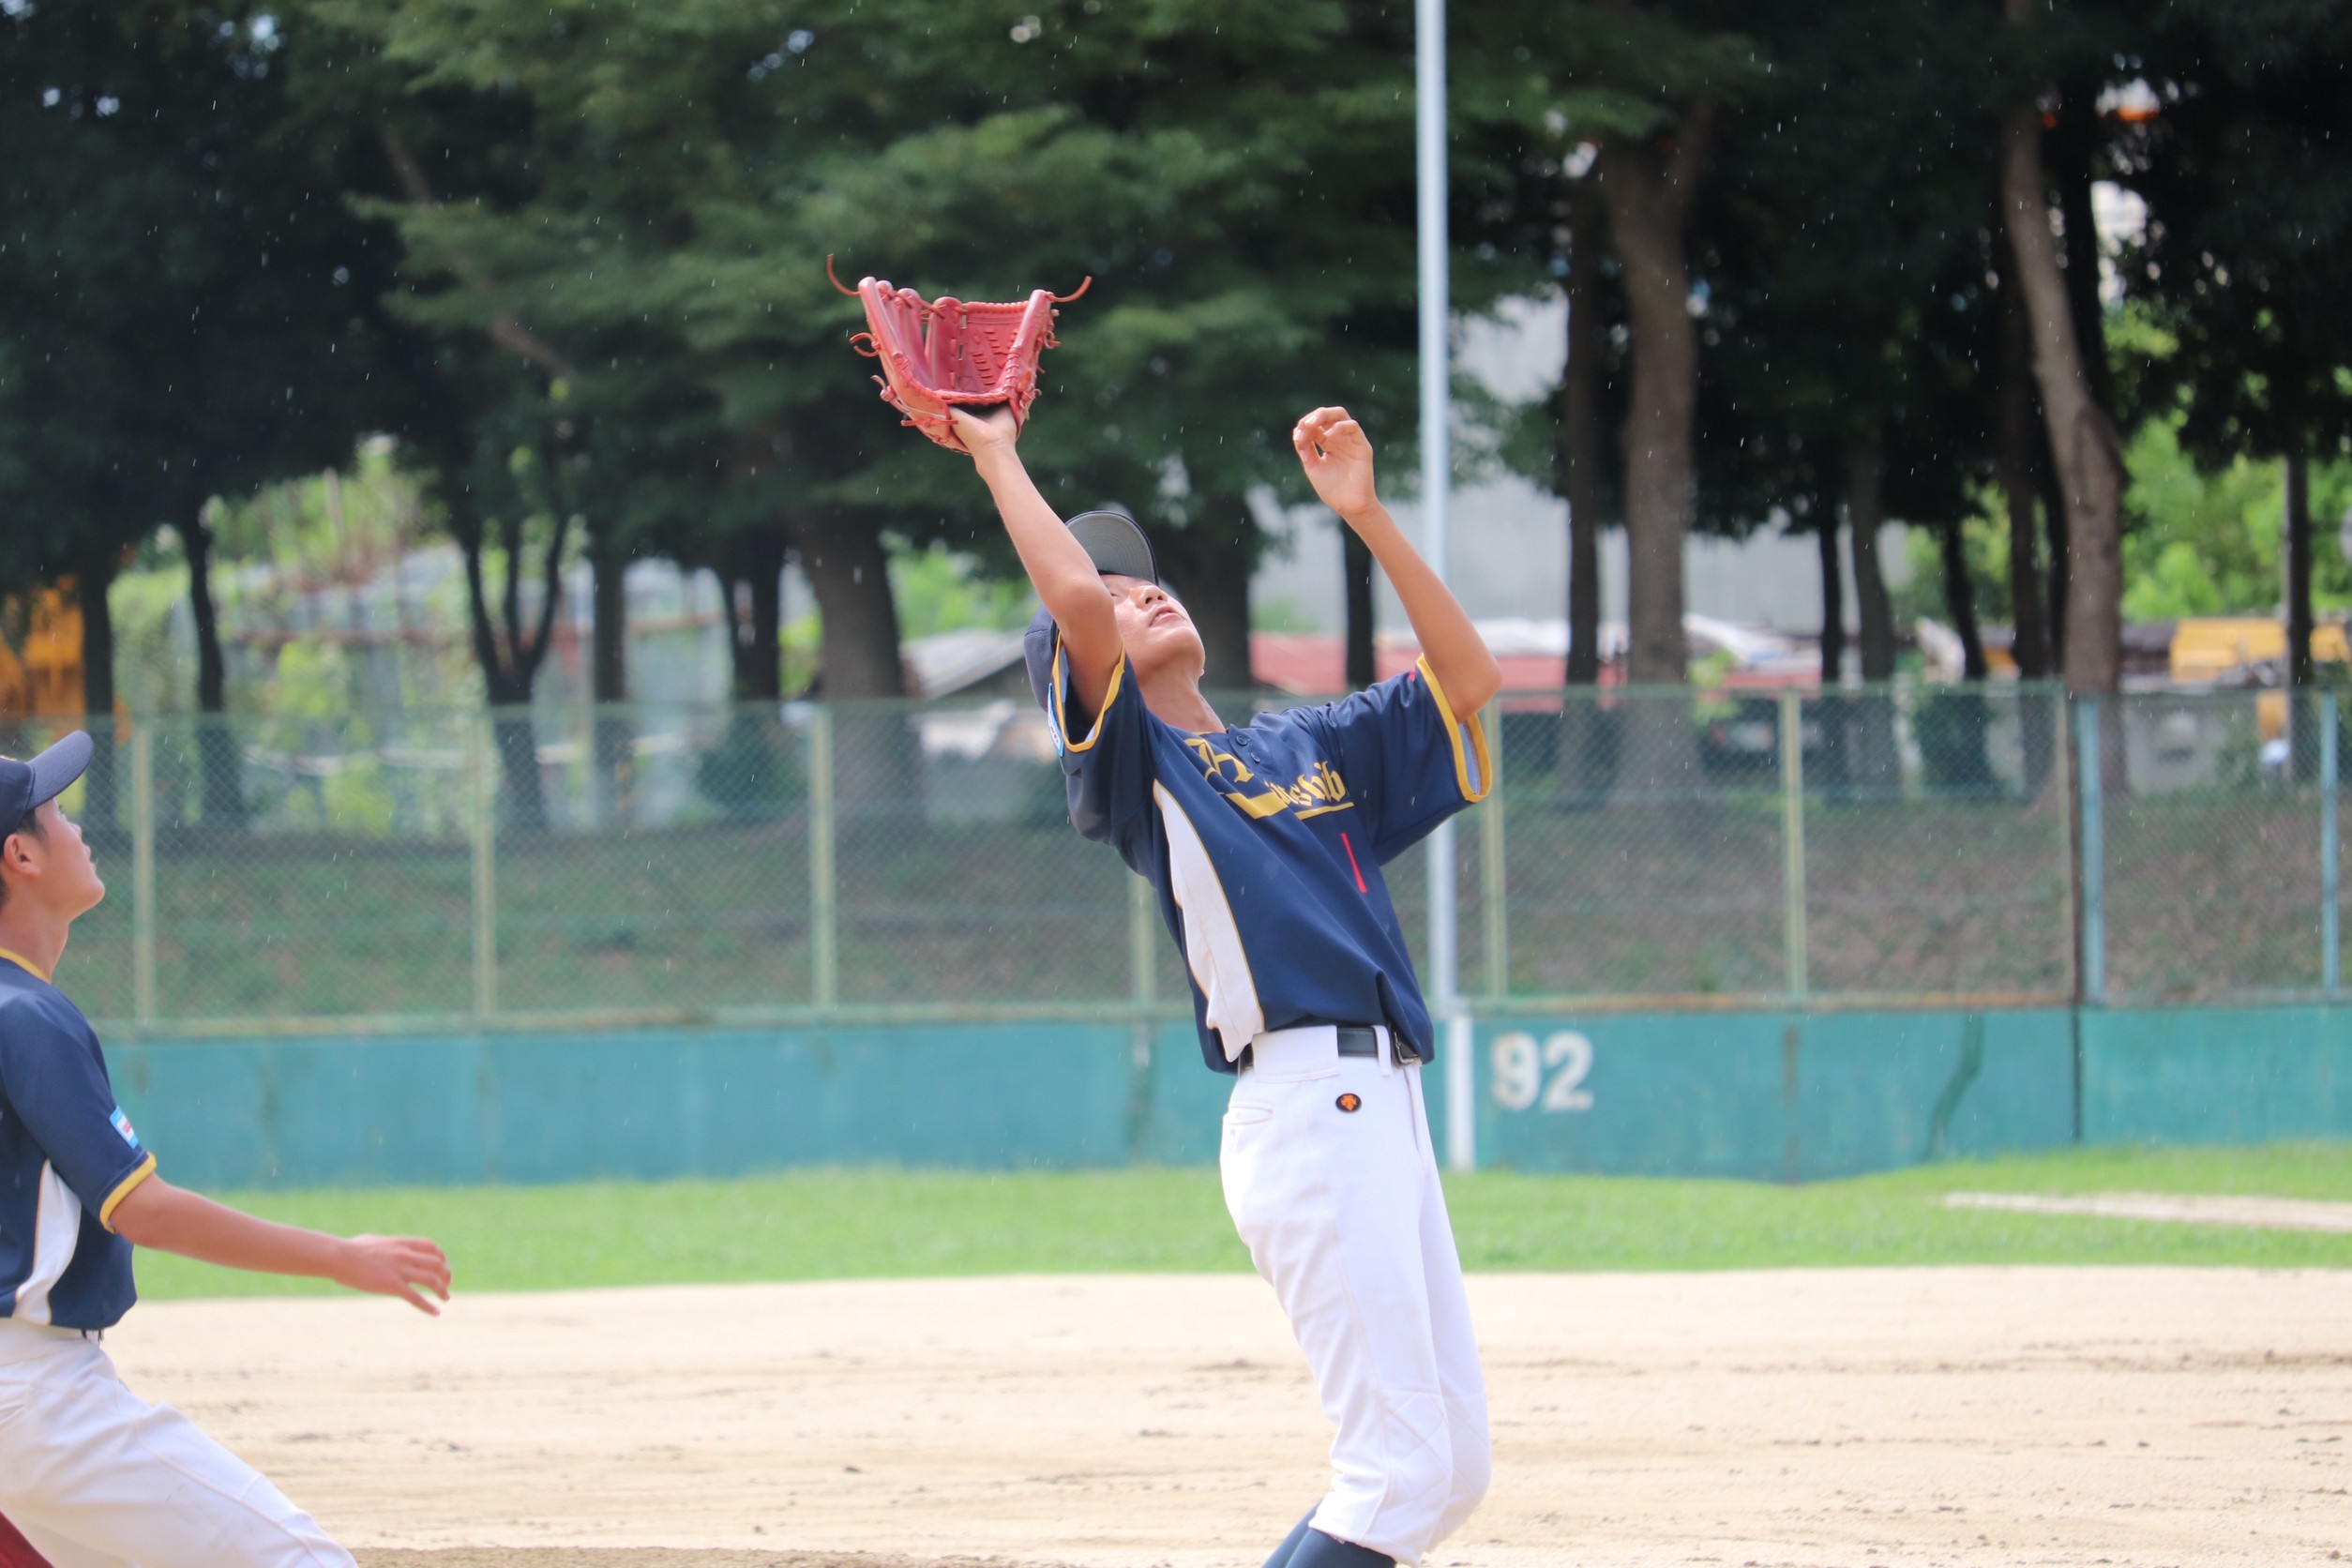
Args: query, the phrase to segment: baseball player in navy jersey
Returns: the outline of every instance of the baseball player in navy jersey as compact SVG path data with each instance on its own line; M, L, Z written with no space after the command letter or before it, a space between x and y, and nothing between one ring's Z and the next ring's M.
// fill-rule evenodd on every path
M55 802L89 762L90 738L75 732L28 761L0 758L0 1511L55 1568L348 1568L354 1560L262 1476L171 1408L146 1405L124 1385L99 1342L134 1303L132 1246L152 1246L231 1268L327 1278L349 1288L398 1297L430 1314L448 1294L449 1268L440 1247L421 1239L332 1236L263 1221L168 1184L113 1095L100 1043L78 1008L52 981L72 921L99 903L105 890L86 844Z
M1487 1489L1491 1463L1483 1380L1421 1082L1436 1037L1381 872L1384 865L1485 793L1489 754L1475 715L1501 683L1498 666L1455 599L1410 545L1376 496L1371 445L1344 409L1321 408L1298 422L1292 443L1317 493L1367 545L1392 580L1425 651L1417 669L1340 701L1225 723L1200 692L1204 648L1184 608L1159 582L1147 539L1124 516L1096 511L1063 523L1024 473L1010 415L953 416L1045 608L1028 636L1031 684L1049 715L1075 825L1150 880L1189 969L1202 1051L1211 1069L1235 1075L1219 1158L1228 1206L1259 1272L1276 1289L1334 1427L1332 1487L1275 1550L1267 1568L1356 1568L1420 1559L1468 1518Z

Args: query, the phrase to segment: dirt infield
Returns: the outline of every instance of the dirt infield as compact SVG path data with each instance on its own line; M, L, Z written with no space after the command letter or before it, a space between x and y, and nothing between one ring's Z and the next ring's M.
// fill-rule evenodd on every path
M946 1559L1126 1568L1252 1565L1319 1490L1324 1432L1299 1357L1263 1287L1248 1276L1112 1276L680 1288L462 1299L437 1323L369 1300L204 1302L144 1305L109 1343L135 1388L185 1408L277 1479L377 1568L883 1568ZM1499 1480L1487 1506L1433 1564L2161 1564L2314 1561L2352 1548L2352 1272L1947 1269L1692 1274L1479 1276L1471 1286L1493 1390Z

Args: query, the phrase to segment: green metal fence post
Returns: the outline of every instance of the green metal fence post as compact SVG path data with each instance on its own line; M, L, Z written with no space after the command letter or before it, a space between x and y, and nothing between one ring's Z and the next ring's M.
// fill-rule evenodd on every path
M1785 960L1787 992L1791 1003L1802 1003L1808 994L1802 737L1801 701L1794 687L1783 687L1779 701L1779 736L1783 802Z
M472 891L474 997L475 1014L487 1016L496 1011L498 972L495 863L497 769L490 720L485 716L472 727Z
M135 1018L142 1026L154 1023L157 1014L154 765L151 727L143 720L131 733L132 800L132 943Z
M1505 805L1502 788L1503 756L1499 721L1497 742L1490 748L1491 776L1485 781L1489 791L1481 813L1481 890L1486 993L1496 1001L1507 997L1509 989L1509 949L1507 866L1505 855Z
M2100 1003L2106 999L2105 941L2103 899L2103 803L2101 772L2102 703L2098 696L2087 695L2077 699L2076 758L2080 820L2081 972L2083 1000Z
M2320 746L2319 768L2323 901L2321 912L2323 987L2331 995L2341 989L2341 960L2339 876L2339 709L2336 692L2324 688L2310 694L2320 706L2319 741Z
M834 731L830 706L820 704L813 711L809 731L808 847L811 924L810 954L813 1004L831 1007L838 1002L838 982Z

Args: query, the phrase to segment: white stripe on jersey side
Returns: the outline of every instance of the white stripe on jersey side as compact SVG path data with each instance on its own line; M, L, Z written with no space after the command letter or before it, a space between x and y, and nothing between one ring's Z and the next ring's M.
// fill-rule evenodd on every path
M81 1201L46 1161L40 1174L33 1259L28 1275L17 1289L12 1316L18 1321L47 1326L52 1321L50 1292L71 1263L77 1246L82 1213Z
M1184 947L1188 965L1207 1002L1205 1021L1218 1033L1229 1062L1263 1030L1263 1013L1242 940L1218 877L1198 832L1169 792L1155 782L1153 791L1164 820L1168 848L1171 891L1184 914Z

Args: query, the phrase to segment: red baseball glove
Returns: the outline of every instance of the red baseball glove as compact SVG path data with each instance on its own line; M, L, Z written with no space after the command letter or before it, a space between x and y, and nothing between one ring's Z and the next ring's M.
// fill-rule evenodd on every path
M1059 346L1052 333L1056 305L1078 299L1092 283L1090 277L1069 296L1035 290L1024 303L974 303L945 296L926 303L916 293L867 276L854 291L841 284L827 257L827 273L837 288L862 299L869 330L851 339L858 352L882 362L881 397L906 415L903 422L946 448L964 451L947 412L950 407L1008 406L1021 424L1037 394L1037 362L1044 350Z

